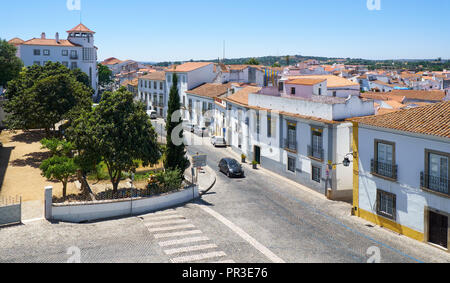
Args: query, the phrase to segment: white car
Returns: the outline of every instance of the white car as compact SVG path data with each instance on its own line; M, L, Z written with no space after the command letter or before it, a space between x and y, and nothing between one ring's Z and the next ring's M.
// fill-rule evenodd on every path
M227 144L224 138L223 137L219 137L213 136L211 139L211 143L214 147L218 147L221 146L226 147L227 145Z
M147 113L150 117L150 119L155 120L153 119L157 119L157 112L154 110L150 110L152 111L147 111Z

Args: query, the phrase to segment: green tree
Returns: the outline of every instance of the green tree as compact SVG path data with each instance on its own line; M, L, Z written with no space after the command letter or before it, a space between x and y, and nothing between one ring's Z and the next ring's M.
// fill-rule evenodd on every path
M249 65L260 65L260 62L255 58L251 58L244 64Z
M109 84L113 82L112 77L112 72L108 67L101 64L98 64L98 82L100 86L105 87Z
M0 40L0 87L6 87L8 82L18 77L23 65L22 61L16 56L17 48L13 45L9 44L6 40Z
M7 125L12 129L17 129L26 130L40 128L45 129L48 136L51 128L55 129L55 124L65 119L70 120L79 115L80 111L91 108L92 103L91 98L92 90L83 83L78 81L76 74L61 64L48 62L45 66L39 66L35 65L27 68L20 73L19 77L9 83L6 95L8 100L5 104L5 111L9 114L6 119Z
M139 160L145 166L157 163L161 156L161 152L157 140L157 135L146 112L142 103L138 103L133 100L133 94L122 87L117 91L113 93L109 92L105 92L102 100L96 108L89 112L85 112L77 119L73 123L67 133L69 140L74 142L78 150L82 152L86 162L95 160L95 157L101 157L101 160L106 164L114 192L117 192L120 181L122 176L122 172L132 172L137 167L136 160Z
M49 150L52 156L63 156L72 157L72 151L75 149L73 143L55 138L51 138L53 139L45 139L41 140L42 148L43 150L44 148Z
M178 77L174 73L172 86L170 92L168 104L168 111L166 124L167 138L167 142L164 160L164 165L166 170L174 170L179 169L182 175L189 166L189 161L186 157L186 151L184 143L184 137L182 128L180 127L181 123L181 106L178 85ZM176 138L176 140L172 139Z
M67 184L70 178L74 176L78 168L73 159L66 156L54 156L42 162L40 167L43 176L50 180L57 180L63 183L63 197L66 198L67 196Z

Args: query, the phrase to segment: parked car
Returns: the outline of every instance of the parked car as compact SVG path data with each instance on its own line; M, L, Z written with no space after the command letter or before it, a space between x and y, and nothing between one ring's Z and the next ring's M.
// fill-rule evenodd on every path
M234 177L245 177L245 173L240 163L234 159L230 158L223 158L219 163L219 169L222 173L226 174L229 178Z
M227 146L227 144L225 140L226 139L222 137L218 137L214 136L211 139L211 144L216 147L222 146L225 147Z
M198 135L202 137L207 136L207 128L205 127L201 127L197 126L194 128L194 132L197 136Z
M185 130L186 131L193 133L194 133L195 125L191 123L185 123L184 121L183 126L183 127Z
M154 120L157 119L157 112L154 110L150 110L152 111L147 111L147 112L150 117L150 119Z

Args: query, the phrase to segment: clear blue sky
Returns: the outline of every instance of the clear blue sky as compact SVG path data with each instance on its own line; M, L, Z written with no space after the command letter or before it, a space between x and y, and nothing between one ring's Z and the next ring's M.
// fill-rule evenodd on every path
M198 59L214 59L222 56L223 40L226 40L226 58L272 55L301 55L377 59L450 58L450 16L450 0L381 0L381 10L368 10L366 0L229 0L225 1L207 0L126 0L81 0L82 22L96 33L96 44L99 48L99 59L111 57L144 61L168 61ZM42 31L52 38L56 32L63 33L80 22L80 12L67 10L66 0L2 0L0 6L1 15L0 38L10 39L14 37L25 39L39 36Z

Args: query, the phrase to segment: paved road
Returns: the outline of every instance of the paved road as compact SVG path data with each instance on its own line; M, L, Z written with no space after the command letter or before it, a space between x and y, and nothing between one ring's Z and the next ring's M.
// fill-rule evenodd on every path
M211 192L195 203L153 214L88 224L49 223L40 221L21 226L0 229L0 262L65 262L69 260L85 262L153 262L173 263L186 262L228 262L251 263L290 262L298 263L309 262L365 262L369 260L385 262L450 262L449 254L429 246L398 235L378 227L367 226L368 222L349 216L351 204L328 201L323 196L264 170L255 171L246 166L246 179L229 179L222 174L217 174L217 183ZM209 166L215 171L220 158L234 156L229 149L216 149L209 145L209 139L204 138L204 145L192 145L187 149L191 153L207 153ZM203 140L197 137L193 140L198 144Z

